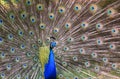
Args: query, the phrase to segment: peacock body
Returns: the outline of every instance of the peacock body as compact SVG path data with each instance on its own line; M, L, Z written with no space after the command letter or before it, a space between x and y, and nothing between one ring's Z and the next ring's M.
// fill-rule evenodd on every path
M41 78L50 79L120 79L120 0L0 0L0 79L43 79ZM56 40L50 38L56 38Z

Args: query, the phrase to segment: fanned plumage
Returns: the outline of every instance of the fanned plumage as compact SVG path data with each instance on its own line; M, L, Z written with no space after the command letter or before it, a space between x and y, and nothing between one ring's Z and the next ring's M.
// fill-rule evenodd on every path
M56 38L57 47L54 49L55 59L57 70L57 78L60 79L120 79L120 0L0 0L0 78L5 79L39 79L43 77L42 72L42 67L41 58L41 53L39 49L42 47L43 43L49 47L51 41L50 38L52 36ZM44 60L46 64L46 60Z

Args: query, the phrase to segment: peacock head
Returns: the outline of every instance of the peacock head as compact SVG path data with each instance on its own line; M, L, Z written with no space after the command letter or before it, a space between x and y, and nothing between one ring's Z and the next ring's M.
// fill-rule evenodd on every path
M55 39L56 41L55 37L50 37L51 40L50 45L50 49L52 49L57 46L57 42L56 44Z

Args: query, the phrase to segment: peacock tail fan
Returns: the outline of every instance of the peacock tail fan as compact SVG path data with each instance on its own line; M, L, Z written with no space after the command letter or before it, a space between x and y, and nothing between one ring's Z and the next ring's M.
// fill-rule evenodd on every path
M54 52L55 59L55 63L57 71L57 78L60 79L120 79L120 0L0 0L0 78L3 79L40 79L44 77L43 73L44 71L44 65L49 61L50 45L51 41L50 37L52 36L56 38L55 42L56 42L57 46L53 50L52 55ZM45 44L45 46L42 45Z

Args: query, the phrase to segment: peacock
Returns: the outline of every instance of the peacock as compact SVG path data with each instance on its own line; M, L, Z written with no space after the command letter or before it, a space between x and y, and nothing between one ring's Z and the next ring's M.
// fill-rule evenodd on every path
M0 0L0 79L120 79L120 0Z

